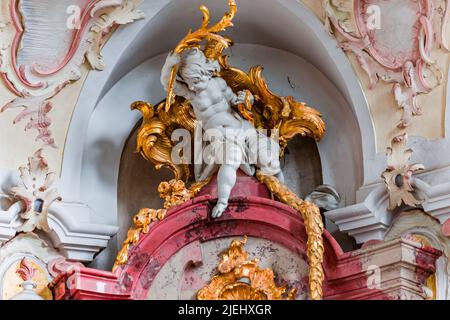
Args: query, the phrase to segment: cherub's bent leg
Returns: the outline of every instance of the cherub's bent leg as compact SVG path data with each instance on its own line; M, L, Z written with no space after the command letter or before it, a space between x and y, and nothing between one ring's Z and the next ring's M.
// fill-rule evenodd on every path
M225 151L221 155L219 152L219 158L215 157L218 163L221 159L223 164L222 164L219 170L217 184L218 182L218 201L212 212L212 217L217 218L221 216L227 207L229 198L232 190L236 182L237 175L237 171L241 164L243 156L241 148L234 142L228 140L223 147L221 151Z
M237 171L236 166L232 165L223 164L220 168L218 174L218 201L212 212L212 217L216 218L220 217L228 206L228 202L232 189L236 183Z

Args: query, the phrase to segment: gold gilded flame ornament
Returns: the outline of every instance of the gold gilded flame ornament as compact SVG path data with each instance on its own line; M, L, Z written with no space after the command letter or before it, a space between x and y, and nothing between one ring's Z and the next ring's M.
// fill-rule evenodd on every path
M309 268L309 295L311 300L321 300L323 296L322 285L324 278L323 262L324 256L323 233L324 227L321 215L320 210L316 205L310 202L301 200L287 187L280 183L276 177L263 175L257 171L257 177L260 182L264 183L273 194L277 198L282 202L288 205L299 212L304 221L307 235L307 253Z
M210 59L216 59L222 50L229 47L232 44L230 40L218 34L220 32L224 31L228 28L233 26L232 21L237 11L235 0L228 0L228 4L230 8L230 12L225 14L223 18L216 24L210 27L209 28L210 20L210 13L208 8L202 5L199 10L203 13L203 21L199 29L193 32L190 31L180 42L173 51L176 53L180 53L188 48L199 47L200 43L205 40L215 45L213 46L206 46L213 50L208 50L205 55ZM170 109L172 102L174 83L178 67L174 66L171 71L171 75L168 86L165 108L166 112Z
M248 253L243 248L247 241L246 235L242 241L237 240L233 240L228 250L221 255L221 260L217 268L220 273L213 277L208 285L197 292L197 300L294 300L297 294L297 290L293 289L285 296L286 287L277 287L274 280L274 272L270 269L262 269L258 267L259 260L255 259L250 261Z

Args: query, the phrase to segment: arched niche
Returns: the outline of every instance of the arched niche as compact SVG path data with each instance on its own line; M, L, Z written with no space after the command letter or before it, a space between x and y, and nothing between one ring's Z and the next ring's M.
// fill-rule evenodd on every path
M343 199L342 206L355 203L356 191L363 185L376 180L382 168L376 163L375 141L373 127L365 98L350 63L314 14L295 0L241 0L234 27L229 33L237 43L231 51L231 63L245 69L258 63L265 67L265 75L272 89L282 95L290 95L315 107L323 114L328 127L327 135L318 146L321 159L323 182L336 186ZM127 138L141 116L137 112L129 112L129 104L135 100L145 100L155 103L163 99L164 91L159 82L159 73L165 57L188 29L196 26L200 21L199 4L205 4L210 8L214 19L226 11L226 3L218 1L178 0L159 0L143 3L141 9L146 13L147 19L117 30L102 51L108 68L102 73L93 72L88 76L73 115L64 152L60 189L66 200L87 203L94 212L94 221L114 224L118 224L117 203L118 178L121 155ZM103 253L112 257L114 253Z

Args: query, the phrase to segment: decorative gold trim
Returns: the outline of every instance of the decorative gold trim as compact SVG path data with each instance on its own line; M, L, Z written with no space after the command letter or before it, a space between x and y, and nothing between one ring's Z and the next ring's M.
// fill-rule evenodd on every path
M274 195L282 202L288 205L299 212L303 218L308 239L307 242L307 254L309 266L309 294L311 300L321 300L323 296L322 286L324 278L323 262L324 256L323 233L324 227L319 208L314 204L310 202L301 200L288 187L284 185L276 178L272 176L266 176L257 171L256 176L260 182L265 184Z
M220 274L213 277L208 285L197 292L197 300L293 300L297 294L297 290L293 289L284 297L286 287L277 287L274 281L274 272L270 269L262 269L258 267L259 260L257 259L250 261L248 253L242 248L247 242L246 235L242 241L237 240L233 240L228 250L221 255L221 260L217 268Z
M143 208L138 213L133 219L134 226L128 230L127 237L123 244L122 248L117 255L115 263L112 270L114 272L118 267L127 263L128 261L128 257L131 246L136 244L140 239L141 234L148 234L150 223L163 220L167 211L168 210L162 209L157 210L153 209Z
M112 270L114 272L118 267L127 263L131 246L136 244L140 239L140 235L148 233L151 223L160 221L164 219L168 210L184 203L195 197L202 188L210 182L210 178L204 181L192 184L188 190L182 180L172 180L168 182L164 182L160 183L158 190L162 199L164 199L164 209L154 209L142 208L133 219L133 226L128 231L126 240L124 241L121 249L116 258L116 260Z

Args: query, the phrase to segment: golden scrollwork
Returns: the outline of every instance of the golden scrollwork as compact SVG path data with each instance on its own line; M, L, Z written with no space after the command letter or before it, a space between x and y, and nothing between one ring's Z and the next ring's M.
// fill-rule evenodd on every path
M160 192L160 196L164 201L164 209L154 209L142 208L133 219L133 226L128 231L126 240L123 243L123 245L117 256L113 268L113 272L120 266L127 263L130 249L132 245L135 245L139 241L142 234L148 234L151 223L160 221L164 219L168 210L174 207L184 203L195 197L202 188L209 183L210 179L192 184L190 188L188 189L183 181L174 179L168 182L161 182L157 190Z
M322 285L324 278L323 262L324 256L323 233L324 227L319 208L314 204L310 202L304 201L295 195L289 188L284 185L275 177L262 175L260 172L257 172L257 177L260 182L264 183L273 194L282 202L288 205L299 212L303 218L308 239L307 242L307 253L309 268L309 295L311 300L319 300L323 298Z
M221 260L217 268L220 274L213 277L208 285L197 292L197 300L280 300L284 299L291 300L295 298L297 290L293 289L285 296L286 287L277 287L274 281L274 272L270 269L262 269L258 267L259 259L249 260L249 255L243 248L247 241L246 235L243 241L233 240L228 250L221 255Z
M164 199L164 208L169 209L184 203L189 200L195 197L202 188L210 182L211 178L211 177L203 181L192 184L190 188L186 188L184 181L174 179L168 182L163 182L159 185L158 190L162 199Z
M187 130L193 134L195 123L195 117L189 103L182 98L177 98L168 112L164 108L164 103L159 104L156 108L146 102L139 101L135 102L131 105L131 109L141 111L143 118L142 124L139 130L137 138L137 151L147 160L152 162L157 170L165 167L171 170L175 174L175 179L187 182L190 176L190 169L187 163L176 164L172 159L172 152L173 144L171 140L171 136L174 130L182 128ZM186 156L190 159L190 155L181 155Z
M142 234L147 234L151 223L162 220L166 213L166 209L161 209L157 210L153 209L143 208L138 213L133 219L133 226L128 230L127 237L123 244L122 248L117 255L115 263L113 267L113 272L120 266L126 264L131 246L137 244Z
M222 56L218 59L222 69L220 75L235 92L244 91L248 91L252 93L254 97L254 103L251 108L238 106L238 111L242 117L251 122L258 129L266 129L269 136L277 133L273 130L278 130L278 136L281 149L280 157L282 157L289 141L297 135L307 136L318 141L325 135L325 125L320 113L316 110L308 106L304 103L296 101L293 97L283 97L276 94L270 90L266 81L262 74L263 68L259 66L252 67L248 73L236 68L229 66L227 56Z

